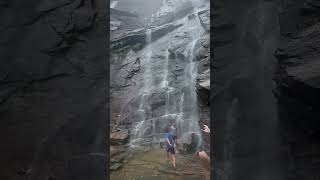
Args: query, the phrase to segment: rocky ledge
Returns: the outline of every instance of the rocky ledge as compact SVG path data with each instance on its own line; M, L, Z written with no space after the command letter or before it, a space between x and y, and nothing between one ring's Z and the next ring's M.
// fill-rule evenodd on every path
M134 50L140 50L146 43L146 33L147 29L145 28L142 28L131 31L125 32L121 34L119 34L111 38L111 48L115 50L119 49L132 48L132 46ZM164 25L159 27L155 27L151 28L151 37L152 37L151 41L154 41L165 35L170 32L179 27L183 25L181 24L166 24ZM135 47L136 47L139 46L138 48L134 48Z

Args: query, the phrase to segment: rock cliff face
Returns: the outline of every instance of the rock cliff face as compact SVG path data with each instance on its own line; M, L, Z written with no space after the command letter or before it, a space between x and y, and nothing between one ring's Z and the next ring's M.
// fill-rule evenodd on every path
M213 38L211 40L214 51L214 57L212 65L213 82L211 87L213 92L212 107L214 131L213 142L214 142L213 161L215 164L214 178L239 179L283 179L284 173L283 157L285 159L285 153L281 151L281 145L278 126L277 125L279 121L277 111L277 101L272 92L274 88L273 78L276 71L276 59L274 55L277 46L280 33L279 29L278 10L279 4L275 1L247 1L243 2L230 0L228 1L216 1L212 16L212 34Z
M320 13L319 2L306 0L304 1L288 1L283 6L284 11L280 15L280 27L283 40L275 53L279 63L279 70L276 77L277 87L276 94L279 100L280 115L283 139L288 149L288 164L290 165L288 169L288 178L293 179L313 179L319 177L320 174L318 170L319 166L314 162L318 161L320 157L319 150L319 131L320 125L319 121L320 115L320 105L319 101L320 97L320 40Z
M213 73L212 81L213 123L215 128L214 147L215 178L220 177L235 179L313 179L320 176L317 170L318 166L315 162L319 157L319 144L316 140L319 136L319 74L319 11L318 1L298 0L272 1L256 1L252 0L241 2L229 0L227 1L215 1L211 25L213 38L211 40L215 56L212 63Z
M1 168L0 179L106 179L105 166L106 159L105 154L105 138L107 103L107 82L108 76L107 69L108 51L107 36L106 5L104 0L60 0L56 1L42 0L20 1L16 0L10 1L5 0L0 2L0 58L0 109L1 129L0 134Z

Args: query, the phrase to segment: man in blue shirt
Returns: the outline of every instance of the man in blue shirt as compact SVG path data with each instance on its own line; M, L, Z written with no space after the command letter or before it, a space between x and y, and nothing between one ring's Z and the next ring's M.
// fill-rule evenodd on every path
M166 145L167 157L169 157L169 153L171 155L172 159L172 161L174 169L176 169L176 166L175 161L176 161L175 157L175 153L174 142L173 135L171 131L171 128L168 128L166 135L167 147Z

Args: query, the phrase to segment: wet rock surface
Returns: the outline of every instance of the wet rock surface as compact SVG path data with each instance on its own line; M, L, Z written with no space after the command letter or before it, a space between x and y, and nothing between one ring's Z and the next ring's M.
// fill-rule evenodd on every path
M142 29L137 29L132 31L126 32L122 34L116 35L111 38L111 48L116 49L123 48L126 46L133 46L137 44L145 45L146 43L146 29L144 28L140 28ZM182 25L167 24L162 26L153 28L152 31L152 41L156 40L161 37L172 31L177 28L181 26Z
M274 53L278 44L278 38L280 34L278 11L279 4L275 1L247 1L243 2L235 1L216 1L212 15L212 35L210 41L214 51L213 61L210 65L212 77L210 81L211 94L210 99L212 103L211 110L213 115L212 124L214 125L212 138L214 148L213 153L214 170L212 176L216 179L222 178L231 179L285 179L286 168L284 159L286 156L282 149L282 144L278 141L280 138L280 130L276 128L279 121L277 111L277 99L273 96L274 85L273 78L276 71L276 60Z
M0 25L1 29L0 62L0 106L1 128L1 168L0 179L106 179L105 167L106 161L104 136L106 127L107 97L107 68L106 64L107 52L106 32L107 26L106 19L105 1L90 1L67 0L51 1L44 0L32 1L1 1L1 20Z
M319 103L314 99L319 99L318 85L319 79L318 72L319 40L319 9L316 1L296 1L286 0L279 4L275 1L237 3L236 1L216 1L214 9L212 27L213 32L211 42L214 49L214 59L211 65L213 70L213 80L211 85L214 95L211 100L216 105L212 108L214 116L213 122L215 126L214 133L214 157L215 167L218 172L214 171L213 178L222 177L240 180L243 176L247 179L265 178L269 177L273 179L311 179L319 176L314 160L319 158L318 153L313 153L318 150L319 143L315 140L318 135L319 124L316 119L319 119ZM266 135L275 140L272 146L261 143ZM267 157L262 164L258 163L261 156ZM275 122L276 127L266 122ZM261 13L255 13L253 9L257 9ZM216 147L225 143L224 147ZM249 126L252 122L256 126ZM263 10L268 9L268 14ZM248 157L245 152L250 152ZM259 103L262 99L263 105ZM268 153L264 151L268 148ZM266 166L269 170L265 171Z
M210 30L210 11L208 10L203 10L205 11L198 12L198 16L200 20L201 24L208 33Z
M319 99L319 84L320 80L319 61L320 52L319 47L319 40L320 36L319 31L319 1L306 1L302 4L296 2L291 6L286 7L286 13L282 15L283 20L280 26L283 30L282 36L285 37L281 46L280 45L275 53L280 66L276 77L277 87L275 93L279 100L279 104L281 123L283 130L283 139L288 150L289 163L288 176L292 179L311 179L320 176L316 169L318 168L313 162L320 158L319 154L313 152L318 151L319 143L315 140L319 135L319 130L320 125L318 121L320 116L319 111L320 103L315 99ZM294 14L297 20L293 21L289 30L287 22Z

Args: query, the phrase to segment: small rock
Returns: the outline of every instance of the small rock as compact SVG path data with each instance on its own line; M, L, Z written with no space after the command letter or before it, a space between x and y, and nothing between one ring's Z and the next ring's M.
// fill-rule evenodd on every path
M114 171L117 170L122 167L122 164L118 163L115 164L110 167L110 170Z

